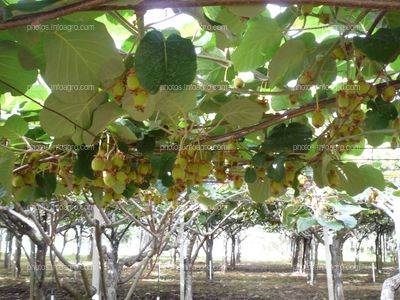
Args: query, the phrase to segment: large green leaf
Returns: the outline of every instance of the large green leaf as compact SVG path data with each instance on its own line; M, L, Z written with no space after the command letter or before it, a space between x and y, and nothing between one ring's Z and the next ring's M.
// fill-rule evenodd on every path
M0 190L4 190L3 191L0 196L0 199L8 199L11 194L12 188L12 182L13 172L15 157L12 151L6 151L0 150L0 171L1 169L0 176Z
M37 193L39 197L45 197L49 200L51 200L51 198L56 189L57 184L56 175L53 173L46 172L42 174L39 174L36 176L36 180L38 184L39 188L37 189Z
M247 127L253 125L257 123L262 119L263 111L258 104L248 99L242 98L237 98L239 99L234 99L225 104L221 107L219 112L223 115L226 120L232 125L242 127Z
M89 129L90 134L87 132L83 132L83 142L87 145L91 144L95 138L91 134L96 135L102 131L111 123L119 117L123 115L124 111L114 102L106 102L100 106L94 111L92 119L92 123Z
M266 8L265 4L260 4L258 5L246 5L234 6L236 5L231 6L227 6L228 10L235 15L242 17L247 17L249 18L254 17L262 13Z
M269 181L270 180L266 179L262 181L260 180L256 180L256 181L252 183L248 183L248 187L250 195L251 198L256 202L263 202L268 199L271 195L271 193L269 185Z
M20 95L20 93L14 89L15 88L24 93L29 89L32 84L36 81L37 77L37 70L25 70L21 64L20 58L20 54L23 48L16 43L11 41L0 41L0 80L5 82L6 84L0 82L0 94L7 92L11 92L12 95Z
M156 109L161 112L168 115L185 114L191 110L196 107L197 93L195 90L186 90L179 92L174 92L160 91L157 95L157 100Z
M360 37L353 37L354 46L361 51L366 54L368 58L383 63L387 63L395 60L398 54L400 47L400 28L391 29L385 28L380 28L377 32L371 35L364 38Z
M65 102L59 99L52 93L45 102L45 107L40 114L40 123L43 128L50 136L57 137L66 137L74 135L75 132L80 130L72 122L85 129L89 129L92 123L92 116L94 111L102 104L106 102L107 98L107 94L103 92L90 96L89 98L79 99L82 102ZM54 113L53 111L60 113L58 114ZM69 119L68 121L65 117Z
M357 195L361 193L366 189L370 187L374 187L380 190L384 190L386 185L384 177L381 171L375 168L370 165L363 165L359 167L354 163L345 163L338 166L338 171L340 180L338 185L337 190L344 191L351 196Z
M317 222L314 217L302 217L302 216L298 218L296 223L297 227L297 231L300 232L304 231L308 229L314 225L318 223Z
M275 158L269 166L267 170L267 176L272 179L279 182L282 181L285 175L285 168L284 164L285 164L287 158L287 154L280 154Z
M171 34L166 40L161 32L154 30L147 33L141 41L136 52L135 60L135 64L138 78L143 87L149 92L154 94L158 92L161 85L165 85L183 89L184 86L192 83L195 77L197 68L197 62L195 50L191 41L183 38L175 34Z
M270 62L269 83L270 87L281 86L285 85L290 80L298 78L301 73L305 70L309 63L308 54L310 54L312 49L316 46L315 41L315 37L310 33L306 33L299 37L288 41L280 47Z
M122 57L118 52L111 37L102 23L96 21L77 23L64 22L57 21L57 25L70 26L82 26L82 28L91 28L91 30L86 30L54 31L47 34L44 43L45 54L47 62L44 77L47 83L57 97L61 100L68 102L82 102L78 99L82 98L86 99L96 93L101 83L115 78L121 75L124 71L124 67Z
M275 20L265 17L259 17L250 21L246 32L241 42L231 57L236 71L246 71L253 70L264 65L267 60L271 59L273 55L279 47L282 37L283 37L281 28L277 24Z
M369 101L367 105L369 109L366 114L366 118L365 122L368 130L374 130L387 128L389 126L389 122L396 119L398 115L398 112L396 108L393 103L389 103L383 100L383 99L379 97L374 101Z
M311 128L307 126L300 123L293 122L286 126L286 124L281 124L274 127L269 133L263 145L263 150L267 152L281 152L285 151L292 152L307 152L308 149L311 142L312 134Z
M149 118L154 112L156 107L157 99L158 95L149 95L147 102L143 111L141 111L135 108L135 106L134 95L130 94L131 93L126 93L122 99L122 106L123 110L125 110L131 118L137 121L143 121Z
M27 133L29 129L28 127L28 123L18 115L14 115L7 119L4 125L0 127L0 136L1 136L12 141L18 140L22 137Z

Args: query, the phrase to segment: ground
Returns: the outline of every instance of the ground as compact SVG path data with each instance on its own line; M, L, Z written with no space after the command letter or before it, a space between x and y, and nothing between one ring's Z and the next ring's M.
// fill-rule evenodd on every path
M203 263L196 264L194 275L194 300L257 300L318 300L327 299L325 279L323 272L323 263L321 263L318 278L318 285L314 287L307 285L307 279L303 276L292 274L290 265L284 262L276 263L239 263L235 271L229 271L225 274L221 274L217 263L214 281L210 284L206 279ZM372 282L370 263L363 263L361 272L355 272L352 262L345 263L344 280L346 300L378 300L382 281L395 272L395 268L389 265L384 268L384 274L377 275L377 283ZM168 268L165 263L161 270L160 292L158 293L157 272L153 271L147 278L141 280L132 299L139 300L155 299L159 295L161 300L172 300L179 299L179 269ZM15 300L26 300L29 296L29 269L24 265L21 279L12 279L11 271L0 267L0 299ZM50 274L47 279L47 285L50 295L51 289L55 287ZM57 292L56 299L71 299L62 292ZM68 276L69 283L74 284L73 273L64 273L64 277ZM121 287L125 294L129 286L125 285Z

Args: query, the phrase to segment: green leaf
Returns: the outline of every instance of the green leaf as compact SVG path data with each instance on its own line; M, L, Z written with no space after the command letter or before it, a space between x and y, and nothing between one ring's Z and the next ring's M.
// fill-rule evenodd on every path
M337 231L343 229L344 227L341 223L335 220L325 220L321 218L316 218L317 221L321 226L326 227L333 230Z
M259 152L252 157L251 162L254 167L258 168L263 167L266 161L267 157L266 153L264 152Z
M102 82L114 79L121 75L124 71L124 67L122 57L118 52L115 46L112 38L103 24L96 21L77 23L72 23L64 21L57 21L58 25L83 26L93 26L93 30L54 31L47 34L44 41L44 45L46 60L46 69L44 76L46 82L53 92L59 99L69 102L71 98L82 98L87 99L97 92L98 88Z
M103 92L93 95L88 98L78 98L73 101L66 102L56 97L55 94L51 94L47 99L45 103L45 109L42 110L40 114L40 122L42 127L50 136L57 137L71 137L77 132L82 132L71 122L73 122L83 128L89 129L92 123L92 116L94 111L102 104L106 102L107 98L107 94ZM58 114L52 111L58 112ZM65 119L69 117L69 120Z
M277 24L275 20L265 17L260 17L250 21L249 22L248 28L241 42L232 55L232 60L236 71L248 71L253 70L264 65L266 61L270 60L279 47L282 37L283 37L281 28Z
M174 92L160 91L156 96L156 109L161 112L165 114L173 116L176 114L185 114L196 107L197 92L193 90L186 90L181 92Z
M400 49L400 28L391 29L385 28L380 28L377 32L371 35L364 38L358 37L354 37L353 41L355 48L361 50L369 58L376 61L383 63L388 63L395 60L398 54L398 50Z
M149 135L145 135L143 139L144 140L139 141L136 146L138 151L144 153L150 153L154 151L155 147L156 140L155 137Z
M214 200L204 196L200 196L197 200L200 205L200 207L203 211L207 211L212 209L216 206L217 202Z
M17 115L13 115L7 119L4 125L0 127L0 136L7 139L12 140L17 140L24 136L28 131L29 130L27 122L19 116Z
M345 214L337 214L333 217L338 220L342 222L347 228L353 228L357 225L357 221L353 216Z
M15 201L20 202L24 204L29 204L31 203L38 198L37 192L38 194L38 190L36 187L30 186L25 186L19 189L14 193L14 197Z
M284 164L285 164L287 158L287 154L280 154L274 159L270 165L267 170L267 176L272 179L276 181L281 182L283 179L285 175L285 168Z
M337 190L344 191L351 196L357 195L361 193L366 189L370 187L374 187L380 190L384 190L386 185L384 177L381 171L375 168L370 165L363 165L359 167L354 163L345 163L338 166L338 172L340 180L338 185Z
M307 57L312 48L315 47L315 37L310 33L306 33L299 37L288 41L280 47L270 62L269 83L270 87L283 86L290 80L298 78L301 73L305 70L309 63Z
M122 99L122 106L123 110L125 110L132 119L136 121L143 121L147 119L154 113L156 106L157 99L157 95L149 95L146 105L143 111L138 110L135 108L135 104L134 97L131 93L126 93Z
M138 78L144 89L153 94L157 93L162 85L182 87L182 86L191 84L195 78L197 67L197 59L194 47L191 41L183 38L175 34L170 35L166 40L161 32L154 30L147 33L141 41L136 52L135 60L135 64Z
M9 92L13 95L19 95L27 91L30 87L37 79L37 70L27 70L22 67L19 55L23 48L16 43L11 41L0 41L0 70L1 68L0 77L0 94L5 94L3 93ZM14 88L18 89L20 92L16 91ZM6 84L2 83L5 82Z
M308 229L314 225L318 223L317 222L314 217L299 217L297 220L296 224L297 226L297 230L299 233L304 231Z
M253 5L227 6L228 10L235 15L242 17L247 17L249 18L254 17L262 13L266 8L265 4L261 4L257 5Z
M258 180L252 183L248 183L248 187L250 195L253 201L258 202L263 202L268 199L271 196L270 191L269 184L269 180L265 179L264 181Z
M114 102L106 102L100 106L94 111L92 119L92 123L89 129L88 129L90 133L96 135L103 131L107 126L109 124L122 115L123 115L124 111ZM83 132L83 142L87 145L93 144L95 137L91 135L87 132Z
M126 144L131 144L137 141L138 139L135 133L128 127L122 124L116 122L110 125L110 129L118 138L120 140Z
M96 149L88 150L82 149L78 151L78 156L73 168L74 175L77 177L86 177L90 179L94 179L95 177L93 171L91 167L91 161L93 160L94 156L97 152L97 150Z
M247 167L245 172L245 176L244 178L246 183L254 183L256 181L257 177L255 169L251 167Z
M397 11L389 11L387 12L386 12L384 17L387 22L388 22L389 26L389 27L393 28L400 27L400 13Z
M135 193L138 188L135 184L131 183L127 185L126 188L122 194L124 197L128 198L132 197L134 193Z
M263 112L260 108L259 104L247 99L243 99L238 98L230 101L222 106L221 107L219 112L222 114L229 124L241 127L248 127L257 123L262 119Z
M56 189L57 183L56 176L54 173L44 172L46 173L36 175L36 181L39 187L36 192L36 196L43 197L48 198L46 199L50 200Z
M389 103L383 100L383 99L379 97L374 101L369 101L367 105L369 109L366 114L366 119L365 121L367 129L370 130L384 129L389 126L389 122L396 119L398 115L398 112L396 108L393 103Z
M308 149L311 142L312 134L311 128L307 126L300 123L293 122L286 126L286 124L281 124L274 127L269 133L263 145L263 150L267 152L281 152L285 151L292 152L307 152Z
M15 159L15 157L12 151L5 150L7 151L0 150L0 187L5 190L4 191L5 193L4 197L0 197L1 199L6 198L4 199L9 199L10 194L11 196L12 188L12 183L13 171Z

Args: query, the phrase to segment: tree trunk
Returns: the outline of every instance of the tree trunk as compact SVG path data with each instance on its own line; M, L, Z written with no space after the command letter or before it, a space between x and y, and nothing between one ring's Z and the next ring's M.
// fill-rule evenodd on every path
M237 247L236 258L236 262L239 263L241 262L241 244L242 240L239 233L238 235L237 233L237 243L236 241Z
M224 234L223 241L223 254L222 261L221 272L225 274L227 270L228 262L228 235L226 234Z
M375 240L375 251L376 265L376 269L378 273L382 273L383 268L382 253L381 234L382 233L377 233Z
M108 300L117 300L117 291L119 278L118 271L118 249L119 245L118 244L113 246L111 251L106 252L104 251L106 255L107 269L107 290Z
M2 244L4 235L4 230L2 229L0 229L0 261L2 257L2 248L3 242Z
M75 257L76 263L79 263L80 261L80 256L82 240L82 236L83 226L80 226L80 228L78 232L78 228L75 227L75 232L76 248L76 252Z
M38 245L37 244L36 249L35 262L34 260L35 266L36 276L32 298L35 300L44 300L45 298L45 288L44 283L45 285L46 263L46 257L47 245Z
M315 286L317 282L318 262L318 246L319 244L316 238L313 236L311 240L310 255L310 260L309 279L309 283L311 286Z
M4 268L6 269L10 268L10 263L12 252L12 248L13 236L10 230L7 230L6 241L6 246L4 260Z
M381 296L381 300L395 300L395 292L399 289L400 285L400 274L398 274L385 280L382 286Z
M16 235L16 248L14 254L14 276L15 278L19 278L21 273L21 253L22 239L22 235L18 235L17 237Z
M214 239L213 235L209 236L208 236L206 240L206 272L207 280L211 282L213 281L214 274L213 269L213 253L212 255L213 249L213 239Z
M330 249L332 261L332 270L334 289L334 300L344 300L344 294L342 278L343 253L343 244L344 242L342 238L335 236L332 239L332 244L330 245Z
M31 239L30 247L31 246L30 256L30 260L32 263L29 270L30 278L30 300L33 300L34 298L34 292L36 283L36 279L35 260L36 262L35 255L36 251L35 253L36 248L34 243Z
M236 240L235 235L232 235L231 238L231 250L230 263L230 267L233 271L236 267Z
M292 267L292 271L295 272L298 270L298 261L300 249L300 241L298 236L294 235L293 234L291 241L292 258L291 261Z
M361 242L358 242L357 247L356 245L355 261L355 271L359 272L360 270L360 256Z
M192 257L192 254L196 239L197 239L197 235L195 234L189 234L188 236L189 242L186 249L186 257L184 260L184 269L185 267L184 282L185 287L184 290L184 299L182 300L193 300L193 268L195 261Z

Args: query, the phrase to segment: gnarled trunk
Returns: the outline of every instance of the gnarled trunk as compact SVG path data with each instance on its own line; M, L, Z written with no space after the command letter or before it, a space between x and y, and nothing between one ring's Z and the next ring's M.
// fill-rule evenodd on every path
M213 239L214 239L213 235L206 237L206 275L209 282L213 281L214 274L213 271L213 253L212 255L213 249Z
M309 283L311 286L315 286L317 282L318 261L318 246L319 244L316 238L313 236L311 241L310 252L310 260L309 279Z
M236 239L235 235L232 235L231 238L231 250L230 263L230 267L233 271L236 267Z
M19 278L21 273L21 255L22 239L22 235L17 235L16 238L16 248L14 254L14 277Z
M119 278L118 271L118 244L112 247L111 251L105 252L107 251L103 251L105 255L107 266L107 281L106 279L107 287L107 292L108 300L116 300L117 298L117 290Z
M228 238L227 234L224 234L223 241L223 251L222 264L221 269L222 273L226 273L227 269L228 261L227 255L228 257Z
M381 300L395 300L395 295L396 291L400 288L400 274L398 274L385 280L382 286L381 296Z
M12 253L12 249L13 235L11 231L9 230L7 230L6 241L6 249L4 259L4 268L6 269L10 268L10 265Z
M342 277L343 259L343 246L344 240L335 236L332 239L332 244L330 245L330 249L332 264L332 273L334 288L334 300L345 300L344 294Z

